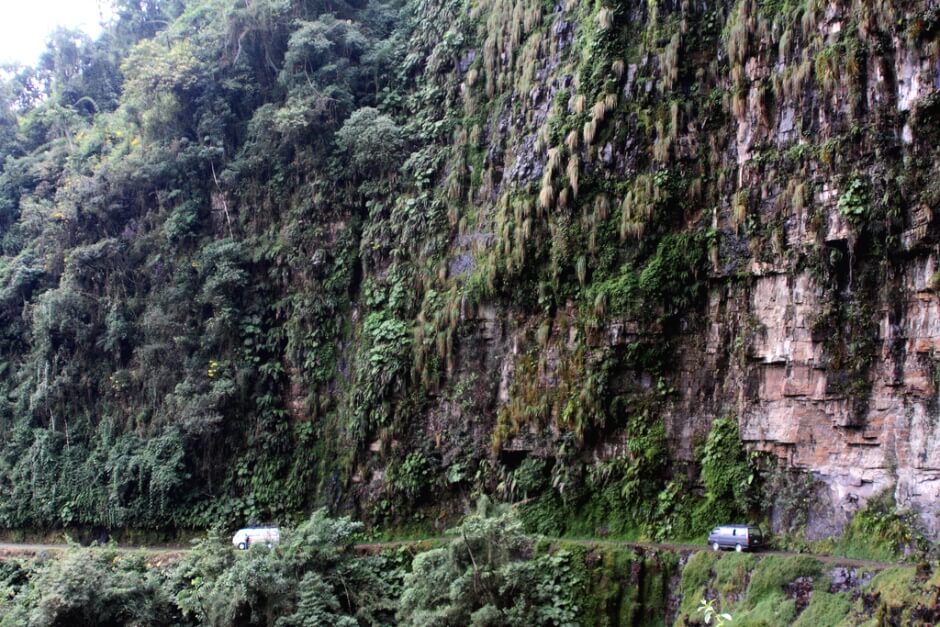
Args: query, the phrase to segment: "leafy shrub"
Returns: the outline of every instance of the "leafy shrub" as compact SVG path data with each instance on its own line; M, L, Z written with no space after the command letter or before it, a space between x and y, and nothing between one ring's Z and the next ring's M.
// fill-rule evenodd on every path
M628 315L636 310L641 301L639 286L639 279L636 272L631 267L623 267L615 276L600 282L592 283L588 291L588 296L591 302L595 304L595 310L614 317Z
M656 251L639 275L638 286L648 307L653 304L662 308L663 315L668 318L688 309L702 297L704 285L705 272L706 249L703 237L696 233L667 234L658 245Z
M199 207L197 203L193 201L186 201L174 208L163 225L162 230L164 237L171 243L178 243L194 237L199 224Z
M837 207L841 215L845 217L850 221L854 223L860 223L866 218L869 212L869 187L866 181L859 177L855 177L850 180L837 201Z
M717 504L722 504L731 509L725 514L738 515L746 513L754 502L757 485L755 485L756 474L749 465L747 452L740 439L737 422L733 418L726 417L715 420L702 451L701 462L702 479L706 489L706 495L711 507Z
M4 602L0 599L0 625L13 627L26 624L40 626L149 624L154 625L167 625L177 621L179 614L166 591L158 574L148 572L142 557L121 555L112 550L91 551L87 550L73 550L61 558L49 560L32 575L29 582L10 603L9 612L4 607Z
M351 549L354 536L363 526L347 518L331 519L321 509L294 530L282 530L282 543L273 548L255 547L243 554L233 553L230 543L216 531L195 546L191 554L174 567L169 583L182 614L199 622L224 627L242 624L284 627L317 624L357 625L361 621L373 624L389 621L394 607L396 578L394 568L385 558L357 556Z
M522 532L522 525L510 508L492 509L484 502L477 513L468 517L460 526L450 532L456 538L445 548L435 549L415 556L410 573L406 577L397 616L402 625L464 625L477 624L526 626L571 624L578 618L579 606L575 597L576 582L570 554L562 552L525 559L530 540Z
M367 350L364 361L357 371L357 389L353 398L355 415L359 417L352 426L361 437L372 428L387 425L391 417L386 401L405 386L408 367L410 363L412 335L407 324L384 311L371 313L366 319L363 329Z
M434 469L426 456L420 452L411 452L400 464L391 466L389 470L389 479L394 489L398 492L405 495L408 499L415 500L425 495L431 486L434 476Z
M404 134L390 117L371 107L365 107L353 112L336 134L336 140L339 147L349 155L353 168L362 176L385 173L399 166L403 160L405 144Z
M554 490L542 494L537 498L518 506L519 516L524 525L526 530L532 533L555 537L561 536L565 531L565 517L569 513L563 500Z
M644 497L655 491L661 472L668 463L669 456L664 423L660 420L644 417L631 422L631 436L627 445L631 457L631 461L625 472L621 487L624 498L633 502L646 501Z
M200 296L200 300L221 310L241 302L249 281L249 275L246 268L247 254L244 245L239 242L227 239L217 241L207 245L200 251L196 265L203 279L203 284Z
M850 557L889 560L896 559L908 548L925 554L930 545L918 529L917 516L913 511L899 511L894 500L893 491L889 488L868 500L864 508L856 513L839 542L836 550Z
M544 459L530 456L525 459L513 473L515 483L514 485L515 491L523 495L524 498L538 494L548 486L547 464Z

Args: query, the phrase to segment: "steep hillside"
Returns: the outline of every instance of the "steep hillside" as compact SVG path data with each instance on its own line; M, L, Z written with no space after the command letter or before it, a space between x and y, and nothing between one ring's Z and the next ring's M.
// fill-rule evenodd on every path
M521 516L534 532L692 537L722 519L770 515L774 528L816 539L837 533L870 501L851 533L880 532L894 548L940 532L940 450L936 449L939 329L936 207L940 198L940 8L922 1L631 1L618 3L522 0L289 1L169 0L163 3L122 3L116 25L97 42L58 35L40 67L11 75L3 89L0 186L1 361L0 527L91 525L172 529L295 517L319 504L352 511L376 526L448 519L480 492L525 502Z

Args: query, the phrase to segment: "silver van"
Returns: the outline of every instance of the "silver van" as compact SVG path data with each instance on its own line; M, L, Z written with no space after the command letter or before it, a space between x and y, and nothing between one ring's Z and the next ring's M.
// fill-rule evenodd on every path
M754 525L738 524L732 524L715 527L708 536L708 543L715 552L723 548L733 548L738 552L755 549L763 546L763 537L759 527Z

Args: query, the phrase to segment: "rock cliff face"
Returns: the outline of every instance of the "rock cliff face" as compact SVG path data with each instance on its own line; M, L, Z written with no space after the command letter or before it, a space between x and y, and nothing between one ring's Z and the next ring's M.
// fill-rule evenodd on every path
M463 297L454 363L446 379L475 382L476 421L469 440L484 448L496 432L496 451L557 458L559 440L573 430L571 397L585 412L594 401L591 378L603 361L643 346L669 347L656 368L632 356L604 372L607 393L649 398L664 421L674 467L693 463L715 417L734 415L748 449L770 453L781 466L809 473L818 481L806 535L816 538L838 532L869 497L890 489L900 507L914 509L931 535L940 533L937 364L940 336L937 223L940 62L936 3L742 2L630 2L591 9L561 2L517 34L480 30L483 51L471 47L458 73L459 89L486 152L468 197L480 211L453 241L448 271L464 288L499 255L506 292L493 287L471 305ZM708 256L701 293L678 305L675 293L619 311L591 284L618 271L601 269L605 237L620 247L643 249L643 238L664 228L705 232ZM469 413L451 399L433 401L425 429L438 436L446 466L465 442L449 430ZM546 289L515 278L533 264L546 264L575 286L558 308L518 305L524 297L543 303ZM601 437L583 438L583 454L599 464L626 453L632 430L609 416ZM482 57L489 106L475 101L473 59ZM527 2L484 2L482 12L525 11ZM620 237L604 229L608 214L618 214ZM640 268L653 251L646 249L627 261ZM564 237L579 226L583 251Z
M871 181L883 180L890 168L881 160L890 149L901 160L917 159L916 108L933 101L940 82L940 65L935 46L911 45L896 34L884 55L870 52L857 61L863 66L858 93L839 85L826 94L825 85L815 85L815 96L780 96L770 113L762 113L759 87L750 85L746 106L732 121L735 142L725 154L735 159L742 189L761 190L756 209L762 220L780 221L780 246L764 259L754 255L737 260L735 276L717 267L710 277L704 340L691 341L683 354L680 407L670 413L670 431L676 441L690 443L714 415L731 410L739 417L742 438L757 450L770 451L789 466L806 470L824 484L823 520L811 521L811 536L832 533L870 496L891 488L899 504L917 510L933 535L940 531L937 380L938 300L935 291L937 265L935 198L913 200L910 189L885 190L886 202L899 205L899 244L881 260L866 259L870 245L838 205L846 193L846 180L811 162L801 182L814 190L804 207L797 207L780 186L763 179L767 169L753 165L753 157L768 145L781 149L836 137L841 131L878 124L886 145L837 148L843 169ZM817 37L833 42L854 18L851 6L828 3L815 29ZM833 366L834 354L853 344L866 345L860 387L848 388L840 381L846 369ZM863 321L833 343L833 335L841 332L821 320L835 308L851 307L858 303ZM841 258L831 270L837 276L821 279L797 261L815 249ZM750 81L786 73L784 64L757 55L742 60ZM884 264L876 283L867 286L858 269L868 263ZM937 119L920 130L934 135ZM797 110L802 120L802 129L793 127ZM736 361L732 355L737 342L742 356Z

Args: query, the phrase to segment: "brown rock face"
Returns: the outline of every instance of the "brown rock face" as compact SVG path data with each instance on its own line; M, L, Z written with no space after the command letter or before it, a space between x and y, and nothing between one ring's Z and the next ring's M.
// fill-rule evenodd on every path
M675 394L660 405L674 460L690 463L716 416L735 415L748 448L773 454L785 466L811 473L825 488L807 530L811 538L838 532L867 498L891 488L899 505L917 510L930 534L940 534L940 460L937 363L940 335L940 303L934 290L938 266L936 194L929 191L930 150L918 125L940 85L940 59L935 42L928 46L896 33L891 18L920 15L912 4L891 17L844 2L814 3L797 22L762 12L754 2L740 1L718 7L727 34L722 51L695 48L694 31L681 30L663 49L619 62L619 93L608 97L627 106L604 118L604 103L597 104L590 122L565 139L577 175L578 167L620 207L618 182L634 181L645 172L663 173L678 163L684 172L701 173L684 206L685 225L712 223L711 271L704 301L663 329L645 319L605 314L606 301L595 300L593 323L577 304L545 317L505 301L464 312L464 326L476 328L462 339L457 350L475 362L493 395L478 408L482 415L508 416L508 437L497 437L497 450L552 454L550 441L565 431L572 406L544 399L574 394L565 387L575 371L593 368L599 356L641 342L675 342L666 377ZM569 5L556 7L548 44L539 49L534 71L542 86L516 98L536 118L493 111L491 126L514 129L504 146L490 145L486 162L495 175L473 196L484 208L542 176L542 204L590 204L571 177L559 188L551 186L554 155L544 155L535 129L556 113L549 105L578 81L571 66L571 43L583 34ZM655 18L640 3L625 9L632 25L683 15L682 20L702 18L670 4ZM647 372L635 371L611 374L611 386L642 391L657 385ZM710 87L725 100L717 123L688 89L706 91L716 66L721 69ZM599 459L622 452L624 439L615 429L589 453ZM484 257L458 241L451 265L462 273ZM654 134L636 120L669 111L672 137L666 139L661 121ZM633 188L623 203L625 233L644 233L627 206L641 195ZM559 206L550 232L554 238L571 223ZM569 115L585 109L575 94L566 100ZM673 76L671 45L686 53ZM606 124L614 129L601 143L589 145ZM497 216L486 233L499 233L507 218ZM474 434L477 445L486 445L489 430ZM471 368L465 363L450 375L459 379ZM518 416L542 402L530 421ZM592 402L581 388L578 407ZM708 193L715 193L717 207L707 206ZM577 354L582 333L588 352ZM660 106L671 97L683 106ZM889 207L875 219L874 206ZM499 247L499 234L486 243ZM569 247L560 255L578 255Z
M935 257L932 253L909 261L897 302L881 302L875 312L878 322L873 340L876 358L866 375L871 387L864 402L832 388L824 338L814 338L812 329L823 291L806 272L754 276L747 289L716 285L709 294L709 331L704 349L705 369L720 371L719 361L727 354L728 325L752 324L753 334L744 359L736 363L710 390L698 387L692 362L700 364L701 352L689 352L688 372L693 382L683 388L683 411L673 413L671 423L675 441L688 442L703 435L710 418L723 412L739 415L742 438L756 449L772 452L792 467L808 471L827 486L833 519L815 529L819 535L835 530L869 497L885 489L894 489L898 504L918 510L932 533L937 533L940 489L936 372L935 355L940 332L937 297L925 285L934 272ZM715 399L705 413L695 397ZM686 456L692 454L688 447L679 447Z
M743 439L754 449L772 452L788 465L810 472L827 486L830 517L810 525L810 536L837 531L866 498L891 488L899 505L917 510L930 533L940 533L940 450L938 446L937 360L940 343L940 314L936 292L937 251L933 207L923 204L909 209L898 250L878 262L891 269L866 287L860 269L870 251L841 205L845 180L819 169L808 173L816 191L813 212L776 202L770 210L772 191L763 194L760 212L784 217L782 234L789 250L778 250L766 260L739 259L737 280L731 281L725 272L716 272L708 298L704 347L695 339L682 351L682 399L668 421L680 455L690 457L689 441L702 436L711 418L724 412L738 415ZM896 40L893 53L870 61L864 96L869 119L890 115L889 131L907 147L916 141L907 113L929 98L940 83L940 63L936 54L913 49ZM785 146L808 141L792 136L793 112L801 110L800 98L781 98L769 120L761 121L759 96L752 85L746 107L734 120L738 176L745 185L764 186L750 158L769 143ZM853 117L844 106L853 96L838 87L830 99L818 98L808 111L804 94L801 111L819 121L814 131L831 137ZM825 281L790 259L815 247L841 260L831 265ZM835 38L849 14L841 3L831 3L818 28L821 37ZM881 172L875 153L844 155L854 172ZM746 64L748 74L765 75L780 71L763 63L758 54ZM863 320L855 325L826 313L840 308ZM864 363L853 370L841 352ZM737 359L731 356L730 337L739 342ZM723 373L710 383L700 370Z

